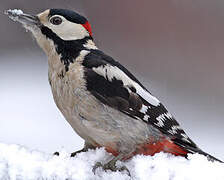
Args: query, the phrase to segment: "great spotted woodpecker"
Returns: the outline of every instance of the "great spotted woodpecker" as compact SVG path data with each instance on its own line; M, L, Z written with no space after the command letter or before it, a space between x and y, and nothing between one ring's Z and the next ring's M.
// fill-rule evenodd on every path
M167 152L176 155L185 156L189 153L199 153L208 157L208 159L219 161L218 159L204 152L189 138L176 120L167 110L156 97L155 97L140 83L136 77L117 61L97 48L93 41L92 31L89 23L86 18L72 11L63 9L49 9L35 16L26 14L18 10L8 10L6 13L13 19L23 24L24 27L32 32L38 43L48 56L49 72L49 81L52 91L55 103L71 126L85 141L85 145L82 151L86 151L90 148L103 147L116 157L102 167L116 170L115 164L117 160L125 160L136 154L153 155L161 151ZM72 154L74 156L77 152Z

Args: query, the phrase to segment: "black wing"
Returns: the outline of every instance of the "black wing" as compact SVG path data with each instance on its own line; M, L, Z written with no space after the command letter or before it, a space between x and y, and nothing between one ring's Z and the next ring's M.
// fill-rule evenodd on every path
M85 67L85 76L87 83L87 90L91 92L95 97L103 103L108 105L136 119L139 119L143 121L152 125L158 129L163 133L167 135L177 144L190 150L189 152L193 151L194 149L198 149L196 145L186 134L174 118L159 101L159 100L152 96L142 84L125 68L119 63L103 53L102 51L96 50L92 50L85 58L83 62L83 66Z

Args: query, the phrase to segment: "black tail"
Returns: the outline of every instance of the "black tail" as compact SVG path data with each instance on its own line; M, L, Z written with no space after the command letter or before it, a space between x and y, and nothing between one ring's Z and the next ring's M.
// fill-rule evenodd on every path
M220 160L209 154L205 152L200 149L196 149L197 150L193 152L195 153L198 153L203 155L207 157L208 160L214 162L212 161L217 161L221 163L222 163L224 162Z
M177 140L177 139L174 140L175 144L176 144L188 151L188 152L193 154L196 153L206 156L209 161L216 161L222 163L224 163L224 162L207 153L203 151L199 148L197 146L195 143L192 144Z

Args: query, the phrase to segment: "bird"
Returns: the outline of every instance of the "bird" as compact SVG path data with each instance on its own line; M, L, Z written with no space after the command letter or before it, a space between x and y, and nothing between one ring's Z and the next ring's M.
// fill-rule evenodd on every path
M154 155L155 153L164 152L179 156L187 157L189 153L198 153L206 156L209 160L223 162L203 151L191 140L174 117L156 97L126 68L119 62L99 49L94 42L92 30L89 22L85 17L74 11L66 9L48 9L36 15L25 14L20 10L10 10L6 11L7 15L14 20L19 22L28 30L32 33L40 47L41 47L48 57L48 76L54 100L58 108L71 126L78 135L84 139L85 143L83 149L71 154L72 157L78 153L101 147L113 155L113 159L103 164L99 162L93 168L101 167L106 170L109 169L114 171L122 169L115 166L118 160L124 161L138 154L149 155Z

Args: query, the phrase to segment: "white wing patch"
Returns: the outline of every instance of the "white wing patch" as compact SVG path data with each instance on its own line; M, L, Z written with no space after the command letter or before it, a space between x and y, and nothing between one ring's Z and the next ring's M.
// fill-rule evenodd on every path
M148 115L144 115L143 120L148 121L148 119L151 117Z
M149 103L153 105L153 106L157 106L161 103L160 102L157 98L153 96L148 92L141 87L138 83L134 81L130 78L121 70L117 67L116 66L112 66L108 64L108 65L96 67L93 68L93 72L94 71L99 74L103 76L105 77L103 78L110 80L108 81L112 81L114 77L115 78L118 80L120 80L123 82L124 86L131 86L135 87L136 91L136 93L144 99Z
M181 132L181 136L184 137L181 139L187 142L191 143L189 140L189 138L186 134L182 133Z
M135 83L134 87L136 88L136 93L138 94L149 103L153 105L154 106L159 106L160 102L157 98L153 96L142 88L139 84L133 81Z
M182 128L178 125L174 125L176 126L172 126L170 130L168 130L169 133L173 135L176 134L177 134L177 130L179 129L182 130Z
M156 126L162 127L166 124L163 123L165 122L167 118L170 119L172 119L172 115L168 112L163 114L162 114L155 119L159 122L155 124L158 125Z
M142 105L142 107L139 111L145 114L146 114L146 113L148 109L148 107L144 105Z

